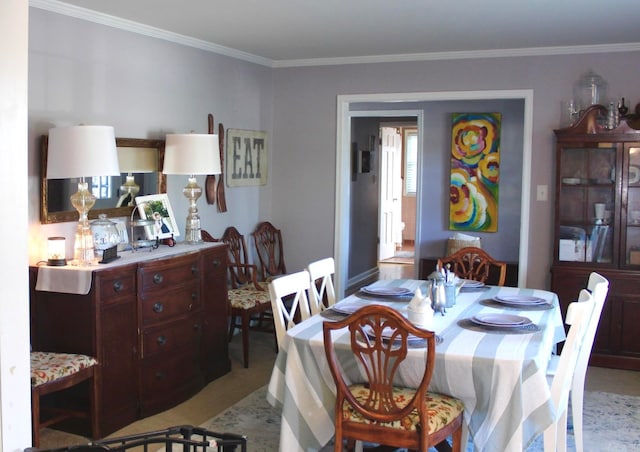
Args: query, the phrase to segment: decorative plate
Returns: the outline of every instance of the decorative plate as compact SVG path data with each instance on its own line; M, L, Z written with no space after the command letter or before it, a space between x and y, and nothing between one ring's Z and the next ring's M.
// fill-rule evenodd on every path
M508 314L492 314L489 313L485 314L479 314L471 318L471 321L476 324L487 327L510 328L517 328L526 326L532 323L532 321L526 317Z

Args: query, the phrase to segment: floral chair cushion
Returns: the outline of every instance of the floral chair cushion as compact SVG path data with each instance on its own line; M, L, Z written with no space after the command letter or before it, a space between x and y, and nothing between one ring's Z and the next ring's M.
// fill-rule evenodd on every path
M266 304L270 306L271 303L268 289L264 291L259 291L252 288L248 288L233 289L228 289L228 298L232 308L239 309L252 309L259 305Z
M427 411L429 415L429 433L431 434L438 431L446 426L465 410L463 403L459 400L450 396L435 393L427 392ZM419 423L417 410L413 410L407 418L390 423L381 424L390 428L408 430L415 430ZM395 403L400 407L405 406L415 393L414 389L398 387L394 387L393 391ZM350 405L346 400L342 411L343 419L351 422L368 423L372 422L365 418ZM349 387L350 392L354 395L357 400L364 403L367 399L370 390L363 384L356 384Z
M90 367L98 363L96 359L87 355L48 352L34 352L32 351L30 355L31 367L31 385L35 387L78 372L79 370Z

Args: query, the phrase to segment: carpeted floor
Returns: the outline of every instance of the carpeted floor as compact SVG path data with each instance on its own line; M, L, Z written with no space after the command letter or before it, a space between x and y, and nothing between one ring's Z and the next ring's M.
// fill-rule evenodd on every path
M640 423L640 397L628 396L603 392L585 392L584 421L585 451L633 451L640 450L640 431L637 427ZM248 439L248 451L261 452L274 451L278 449L280 418L279 411L271 407L266 400L266 385L202 425L206 429L217 432L229 432L245 434ZM527 452L542 452L544 447L540 436L527 450ZM568 438L568 452L575 452L573 433L570 428ZM472 452L473 448L470 443L467 452ZM323 452L333 449L331 447L324 447Z

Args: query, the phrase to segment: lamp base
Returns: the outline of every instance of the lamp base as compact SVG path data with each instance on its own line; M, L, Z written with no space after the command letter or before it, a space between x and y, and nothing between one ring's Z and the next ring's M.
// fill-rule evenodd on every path
M201 231L200 220L196 204L197 200L202 194L202 189L196 182L195 176L189 176L188 183L183 189L183 193L190 203L189 212L186 219L185 234L185 238L184 242L188 244L199 244L203 243Z
M68 264L67 263L66 259L48 259L47 261L47 265L50 266L65 266Z

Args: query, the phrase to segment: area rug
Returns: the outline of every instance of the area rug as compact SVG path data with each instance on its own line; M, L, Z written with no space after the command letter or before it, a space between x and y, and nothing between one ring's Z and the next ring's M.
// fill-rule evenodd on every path
M602 392L585 392L584 421L585 451L636 451L640 449L640 397L628 396ZM251 394L202 425L206 429L216 432L229 432L247 435L248 452L271 452L278 451L280 423L280 412L270 406L266 399L266 385ZM527 452L542 452L544 447L541 436L527 450ZM573 432L570 425L568 435L568 451L575 452ZM323 452L334 450L330 445L323 448ZM470 443L467 448L467 452L474 452Z

